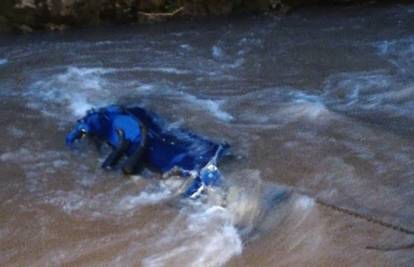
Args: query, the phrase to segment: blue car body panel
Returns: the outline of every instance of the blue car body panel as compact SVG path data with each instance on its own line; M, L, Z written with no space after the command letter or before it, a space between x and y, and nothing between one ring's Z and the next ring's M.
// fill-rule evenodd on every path
M147 128L147 142L143 158L144 161L151 167L162 172L166 172L175 167L179 167L185 170L201 170L214 156L220 145L213 142L207 139L181 129L170 129L167 125L165 121L156 115L141 108L136 107L127 109L130 113L140 120Z
M85 117L81 119L70 133L66 136L66 143L70 145L83 135L91 136L96 140L100 142L106 142L115 150L122 148L121 154L126 157L132 157L139 150L139 162L136 164L141 164L150 169L163 173L167 172L175 167L184 171L196 171L198 175L191 186L187 190L183 195L190 196L197 192L203 185L212 186L218 185L221 179L220 173L216 167L218 161L230 147L226 144L218 144L207 139L182 129L168 127L168 124L159 116L140 107L134 107L126 108L116 105L89 111Z

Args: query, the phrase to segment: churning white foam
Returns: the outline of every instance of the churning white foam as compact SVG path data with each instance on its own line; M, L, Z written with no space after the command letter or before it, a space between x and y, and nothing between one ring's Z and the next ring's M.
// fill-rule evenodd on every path
M380 55L384 55L383 56L388 54L391 48L391 47L395 45L395 41L385 40L383 41L382 41L374 43L374 47L377 49L377 53Z
M402 39L386 40L375 42L373 45L377 50L378 55L385 57L390 63L397 67L402 74L412 76L412 71L414 67L412 58L414 57L414 36L410 36Z
M311 208L315 205L315 201L314 199L307 196L300 196L296 202L297 203L295 203L297 207L303 209L307 209Z
M15 151L13 151L5 152L1 154L0 155L0 161L8 162L11 161L11 162L19 160L20 161L28 161L32 160L33 156L33 152L27 149L27 148L22 147Z
M181 48L185 50L192 50L192 47L188 44L181 44L180 47Z
M330 76L324 83L324 95L328 103L335 103L338 107L347 109L353 106L369 110L377 105L381 104L380 94L388 90L392 84L392 77L380 71L374 72L366 72L344 73Z
M244 58L245 51L241 50L234 56L225 53L225 52L222 48L216 45L214 45L211 50L213 58L221 63L220 68L224 70L227 69L234 69L239 67L242 66L245 61ZM217 76L218 73L215 71L211 72L210 71L210 75L215 76ZM222 77L222 78L227 76L224 75L224 76L220 73Z
M226 102L225 100L215 100L207 98L201 98L191 94L178 88L173 88L169 86L161 86L153 84L142 84L137 87L137 93L143 95L148 99L150 97L154 97L158 100L161 98L165 98L170 101L174 101L174 103L180 102L180 106L184 107L186 106L194 110L200 110L207 111L209 114L218 119L225 122L229 122L233 120L233 116L227 112L222 109Z
M193 95L184 92L183 96L186 101L195 105L196 107L201 108L207 111L216 118L225 122L229 122L233 120L233 116L230 114L226 112L221 109L225 102L226 101L222 100L200 99Z
M145 67L135 66L137 67L133 67L125 69L118 69L118 71L134 71L151 72L155 72L167 74L182 75L191 73L191 71L187 70L179 69L172 67Z
M141 264L146 267L165 266L183 266L218 267L223 265L232 257L242 253L242 242L241 237L234 224L234 216L231 211L221 206L196 200L182 200L182 206L178 213L172 221L166 224L162 231L153 234L150 240L145 241L144 246L150 248ZM109 214L123 216L130 212L137 212L135 208L145 205L156 205L174 196L175 190L183 185L173 178L173 181L161 181L158 190L146 189L135 196L129 194L117 200L116 189L110 192L95 195L91 195L85 191L57 191L42 198L45 202L61 208L65 213L72 214L86 211L90 216L95 217L107 216Z
M118 207L123 210L129 210L137 207L138 206L155 204L167 199L173 196L173 188L171 188L162 183L161 182L156 190L145 190L141 192L137 195L129 195L121 199L119 203Z
M413 111L414 84L404 85L400 83L396 77L382 71L375 71L371 72L360 72L344 73L331 76L325 81L324 92L325 103L330 107L335 110L354 113L359 116L363 114L381 114L395 118L400 117L413 118Z
M74 116L78 117L84 115L86 111L94 107L97 107L112 103L116 100L116 94L120 94L113 89L119 87L120 81L115 82L110 79L109 75L119 72L138 71L145 71L179 75L190 73L186 70L182 70L170 67L159 67L155 68L151 67L113 68L79 67L69 66L63 73L59 73L38 81L33 84L30 92L25 95L31 99L30 106L40 109L47 115L54 115L58 112L52 109L46 104L52 104L61 106L63 104ZM155 86L148 84L143 84L138 87L138 93L149 93ZM131 82L134 85L139 82ZM121 85L125 85L124 81Z
M151 84L142 84L138 86L137 90L142 93L145 92L150 92L154 90L155 86Z
M111 95L108 89L108 82L103 76L107 74L112 73L115 69L95 68L87 68L69 67L66 71L38 81L33 84L31 90L25 95L30 98L30 103L32 107L36 107L42 110L46 115L53 115L60 112L51 109L53 108L47 105L65 105L68 110L76 117L83 115L85 111L93 107L102 105L111 100Z
M321 117L325 115L329 115L330 113L329 111L323 103L319 102L314 103L310 102L305 102L301 103L296 103L293 105L289 106L285 108L279 112L279 115L284 116L289 116L291 120L293 119L295 120L300 118L304 118L311 121L314 121L321 118Z
M284 104L281 109L278 113L280 117L287 119L288 121L301 119L305 119L309 121L320 121L321 117L328 118L332 114L327 108L323 102L321 97L319 96L294 91L289 95L293 96L291 102Z
M220 47L216 46L213 46L211 50L212 50L212 54L214 58L219 59L223 57L224 56L224 52L223 51Z
M154 253L143 260L143 266L148 267L173 266L177 266L176 264L183 266L208 267L223 266L229 259L235 255L241 254L242 250L242 241L234 225L231 213L223 207L201 205L188 210L182 210L175 220L161 234L161 238L153 244L152 248ZM171 247L166 249L166 244L175 244Z
M232 98L227 106L230 109L235 108L239 110L237 119L244 123L251 125L259 125L264 126L281 125L298 121L305 121L322 123L330 119L333 114L326 106L323 99L320 95L309 93L289 87L278 87L274 88L269 88L258 91L251 92L241 96ZM250 108L240 110L240 106L246 106ZM249 104L254 101L255 105Z
M69 103L69 107L75 116L80 117L87 113L86 112L94 107L94 105L89 102L88 101L85 97L79 95L75 95L72 97L72 101Z
M24 136L25 135L25 131L19 128L14 126L9 126L11 127L7 127L7 129L10 135L16 138L20 138Z
M167 67L152 68L134 67L126 69L77 67L71 66L64 71L38 81L33 84L30 91L24 95L29 99L28 107L39 109L46 115L62 118L62 106L66 108L75 117L80 117L89 109L106 105L115 102L118 97L126 94L121 91L112 90L119 87L119 81L114 82L112 73L127 71L152 71L170 74L180 75L189 73L190 71ZM232 115L221 109L225 101L219 100L205 99L199 98L191 94L175 88L165 87L159 88L155 85L151 84L142 84L136 82L127 86L130 88L138 88L132 94L138 95L143 94L147 97L161 97L172 98L176 100L182 99L184 105L188 105L197 110L203 110L208 111L211 115L220 120L227 122L233 119Z

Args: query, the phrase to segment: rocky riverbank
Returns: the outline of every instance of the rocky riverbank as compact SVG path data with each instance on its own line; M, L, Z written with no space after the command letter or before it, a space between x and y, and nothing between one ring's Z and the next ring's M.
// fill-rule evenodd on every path
M313 4L337 4L369 2L373 1L356 0L245 0L1 0L0 5L0 31L15 31L52 30L62 30L69 27L92 26L109 23L140 23L157 22L179 17L200 17L210 15L226 15L245 12L273 12L284 13L294 7Z

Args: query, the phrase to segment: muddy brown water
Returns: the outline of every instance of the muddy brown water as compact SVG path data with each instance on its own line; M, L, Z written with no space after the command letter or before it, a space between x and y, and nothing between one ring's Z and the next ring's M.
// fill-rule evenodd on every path
M382 7L317 8L299 11L283 18L249 17L193 22L179 22L166 25L104 28L14 36L0 35L0 123L0 266L414 266L413 249L373 250L365 247L394 248L414 243L414 236L376 223L372 219L407 229L414 229L414 5L395 5ZM142 106L161 114L175 127L184 127L217 141L226 141L231 144L233 156L223 161L221 167L227 184L221 188L211 189L203 199L195 201L180 200L176 195L182 181L177 178L159 181L150 172L143 176L125 177L118 172L105 172L99 168L105 156L83 142L74 152L64 146L64 136L75 120L91 108L114 103ZM322 205L320 201L360 214L363 218Z

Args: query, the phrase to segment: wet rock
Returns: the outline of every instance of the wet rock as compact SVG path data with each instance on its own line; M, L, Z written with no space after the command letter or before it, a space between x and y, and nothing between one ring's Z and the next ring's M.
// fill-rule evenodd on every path
M33 32L33 30L30 26L26 25L23 25L19 26L20 31L23 32L27 33L29 32Z
M92 26L101 24L105 22L116 23L137 23L158 22L168 20L175 17L197 17L211 15L225 15L242 12L263 12L275 10L285 12L291 7L319 3L328 3L361 2L365 0L0 0L0 31L14 30L27 31L29 28L35 30L41 29L54 30L60 30L72 26Z
M60 25L49 23L47 25L47 29L51 31L62 31L68 28L67 27L66 25Z

